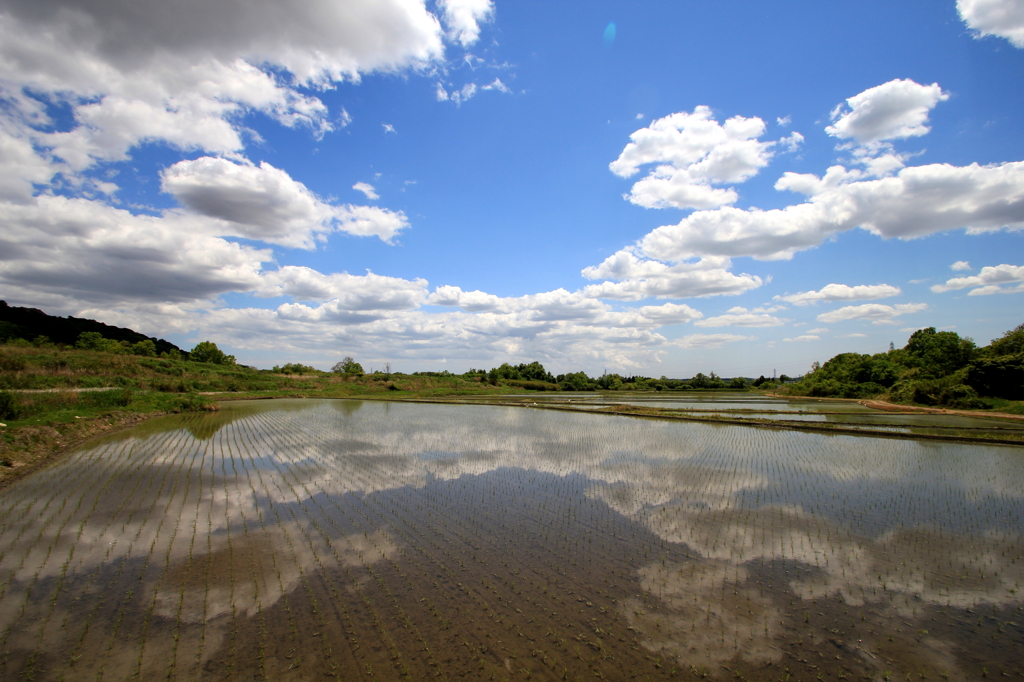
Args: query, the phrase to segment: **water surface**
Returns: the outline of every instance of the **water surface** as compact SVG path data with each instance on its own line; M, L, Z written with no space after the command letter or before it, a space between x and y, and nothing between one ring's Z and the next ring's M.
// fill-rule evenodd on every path
M1024 452L1021 448L906 441L492 406L291 400L225 404L221 413L162 418L96 443L5 490L0 500L0 673L3 679L466 679L668 679L706 676L733 679L943 678L967 680L1017 674L1023 656Z

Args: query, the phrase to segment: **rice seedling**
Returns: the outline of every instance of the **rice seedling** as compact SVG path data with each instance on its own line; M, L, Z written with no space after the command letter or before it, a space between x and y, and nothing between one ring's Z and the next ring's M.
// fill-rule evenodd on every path
M979 651L988 670L1008 670L1021 653L1024 472L1013 449L888 440L472 405L341 405L323 400L231 405L217 414L180 416L104 442L12 487L0 505L0 612L5 613L0 674L45 679L65 677L194 679L201 676L277 678L287 675L398 679L536 676L555 679L620 677L624 669L656 680L687 674L755 680L789 656L809 678L923 674L980 669L953 651Z

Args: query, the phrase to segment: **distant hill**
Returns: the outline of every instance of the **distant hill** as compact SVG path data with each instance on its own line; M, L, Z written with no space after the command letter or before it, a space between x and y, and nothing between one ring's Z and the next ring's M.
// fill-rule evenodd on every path
M55 343L73 346L82 332L98 332L105 338L134 344L148 339L154 342L158 353L176 350L187 356L186 352L166 340L146 336L131 329L112 326L95 320L82 318L51 316L38 309L13 306L9 306L6 301L0 300L0 340L11 338L22 338L30 341L39 336L45 336Z

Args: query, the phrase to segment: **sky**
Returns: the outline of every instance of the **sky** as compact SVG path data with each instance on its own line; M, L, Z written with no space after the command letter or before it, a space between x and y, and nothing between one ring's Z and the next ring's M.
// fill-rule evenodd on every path
M186 349L207 339L253 367L299 362L326 369L346 355L373 369L456 372L538 360L551 371L680 377L713 371L722 376L797 375L841 352L881 353L924 326L954 331L983 345L1024 320L1024 0L782 1L697 1L289 0L256 4L240 0L0 0L0 299L56 314L92 318L170 340Z

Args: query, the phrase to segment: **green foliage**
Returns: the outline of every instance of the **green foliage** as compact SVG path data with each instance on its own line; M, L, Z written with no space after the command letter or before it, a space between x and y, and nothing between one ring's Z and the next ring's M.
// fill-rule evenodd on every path
M699 373L689 380L689 384L691 388L700 389L710 389L725 388L726 384L712 371L709 376Z
M1005 332L1001 338L993 340L989 346L984 350L987 355L993 356L1016 355L1024 354L1024 323L1011 330Z
M196 345L189 353L190 360L197 362L202 362L220 365L235 365L235 357L224 353L219 349L215 343L208 341L204 341Z
M557 377L557 383L562 390L571 391L582 391L595 390L598 386L597 382L590 379L584 372L580 372L564 374Z
M332 372L338 373L350 376L361 376L365 374L364 370L361 364L357 362L350 356L345 356L341 361L335 364L332 368Z
M0 354L0 371L5 371L14 372L24 370L26 366L24 358L14 355Z
M547 371L540 362L534 361L528 364L522 363L515 366L505 363L496 368L492 368L486 375L492 384L496 384L500 381L535 381L551 383L556 383L556 378Z
M1020 325L982 349L977 348L972 340L947 331L939 332L932 327L919 330L912 335L904 348L868 356L852 353L839 354L823 365L814 364L813 369L799 382L786 387L789 394L823 397L864 398L885 394L888 388L888 398L893 401L965 409L982 408L988 405L978 397L1024 399L1024 325ZM753 383L758 386L764 377Z
M290 363L282 366L275 366L272 371L275 373L292 374L298 375L319 373L319 370L311 366L303 365L299 363Z
M205 396L191 393L179 399L179 410L187 412L210 411L215 411L220 408L215 403Z
M978 358L967 369L964 382L981 395L1016 400L1024 400L1024 352L1020 353Z
M17 398L14 394L4 391L0 391L0 419L7 420L14 420L19 418L19 407Z
M154 341L150 339L147 339L136 343L131 346L131 354L146 357L157 357L157 349Z
M555 383L551 383L543 381L521 380L507 380L507 385L526 390L543 391L556 391L559 389L559 385Z
M747 384L746 380L742 377L734 377L728 385L728 388L733 389L747 389Z
M911 402L923 405L946 407L961 409L974 409L986 407L985 403L979 400L977 392L972 388L962 383L962 376L951 375L937 379L914 379L902 381L893 386L890 392L890 398L897 402Z
M951 374L965 367L974 357L976 350L974 342L970 339L961 337L954 332L937 332L933 326L917 331L911 336L903 350L906 365L921 369L921 375L930 378L940 378Z
M874 397L884 394L888 388L896 383L904 369L894 361L893 353L882 353L871 355L852 353L843 353L834 357L823 365L817 365L797 383L787 386L787 391L794 395L807 395L815 397L834 397L854 399Z
M4 301L0 301L0 339L32 339L44 336L53 344L69 346L75 345L83 332L93 332L101 338L120 343L125 342L126 347L147 340L153 341L157 352L167 352L180 349L164 339L151 339L133 330L109 325L90 319L54 316L49 315L38 309L10 306ZM94 348L90 349L111 352L104 348Z
M108 341L98 332L85 331L80 334L75 344L76 348L84 350L103 351L107 349Z

